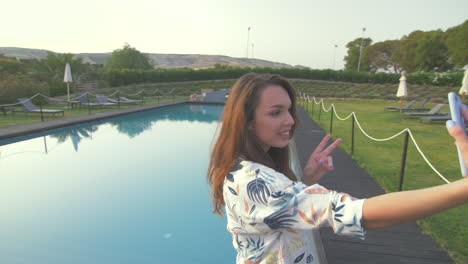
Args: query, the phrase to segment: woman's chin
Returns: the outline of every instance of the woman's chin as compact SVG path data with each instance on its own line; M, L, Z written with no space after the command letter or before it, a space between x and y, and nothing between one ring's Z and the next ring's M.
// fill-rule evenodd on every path
M284 148L288 146L289 144L289 140L285 141L287 142L283 142L273 145L273 147L278 148Z

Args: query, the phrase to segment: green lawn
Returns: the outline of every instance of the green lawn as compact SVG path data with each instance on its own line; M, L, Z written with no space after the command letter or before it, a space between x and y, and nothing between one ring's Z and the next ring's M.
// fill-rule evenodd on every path
M351 112L355 112L358 120L367 134L378 139L388 138L406 128L410 129L418 145L427 158L438 171L451 182L461 178L457 154L453 139L448 134L444 122L433 123L421 122L418 118L405 115L398 112L383 111L385 106L404 106L407 102L399 103L394 101L374 100L337 100L333 101L325 101L325 110L333 103L338 114L342 118L348 116ZM375 178L387 192L397 191L398 187L404 139L404 134L388 141L380 142L372 140L365 136L355 123L355 141L353 158ZM468 219L468 204L437 215L418 221L426 233L431 234L450 254L459 263L468 263L468 227L466 219ZM438 185L445 183L425 162L410 138L409 143L403 190L416 189ZM334 116L333 121L332 134L334 138L344 138L341 146L346 152L351 153L351 118L342 122ZM312 118L322 126L325 130L330 131L330 113L322 110L319 121L319 105L315 105ZM309 113L312 117L312 102L308 107ZM449 112L448 106L440 112Z

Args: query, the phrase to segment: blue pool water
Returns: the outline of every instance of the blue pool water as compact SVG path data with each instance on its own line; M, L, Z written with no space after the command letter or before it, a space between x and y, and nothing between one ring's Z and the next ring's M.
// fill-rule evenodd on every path
M212 209L206 177L210 147L223 107L218 105L194 105L184 104L113 119L103 122L82 125L27 137L18 142L0 141L0 263L42 264L69 263L89 264L190 263L235 263L235 251L232 246L230 234L226 230L226 220L212 214Z

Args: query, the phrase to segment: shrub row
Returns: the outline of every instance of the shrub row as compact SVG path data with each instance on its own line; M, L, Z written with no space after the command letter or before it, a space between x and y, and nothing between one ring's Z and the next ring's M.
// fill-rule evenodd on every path
M48 94L47 84L45 83L38 82L30 77L29 75L23 74L12 74L4 73L0 75L0 104L8 104L17 103L17 98L29 97L37 93Z
M374 83L378 84L389 83L399 83L400 74L389 73L375 73L344 71L303 69L291 68L239 68L217 69L212 68L195 70L195 69L184 68L182 69L165 69L143 70L116 70L105 73L103 78L112 86L118 86L141 83L152 83L182 81L210 80L225 79L236 79L248 72L267 73L278 74L288 78L293 78L332 81L363 83ZM407 75L408 82L411 84L424 85L449 86L460 86L464 74L461 70L456 72L445 73L421 72Z

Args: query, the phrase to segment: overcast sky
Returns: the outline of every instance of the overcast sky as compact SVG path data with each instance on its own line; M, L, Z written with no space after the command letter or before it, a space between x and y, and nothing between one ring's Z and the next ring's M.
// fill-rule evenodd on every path
M128 43L142 52L153 53L223 55L234 57L247 57L247 39L250 34L249 49L249 57L315 68L342 68L346 50L345 46L349 41L362 36L365 27L364 37L370 37L375 42L399 38L416 30L443 30L463 23L468 17L468 0L394 0L390 1L370 0L238 0L234 1L212 0L125 0L91 0L69 1L47 0L14 0L1 3L0 30L0 47L16 47L45 49L60 53L110 52Z

